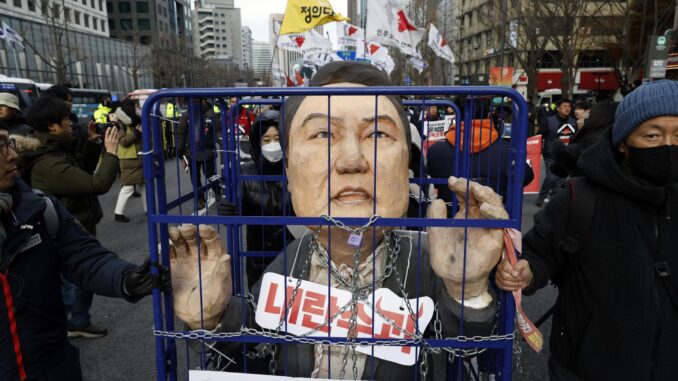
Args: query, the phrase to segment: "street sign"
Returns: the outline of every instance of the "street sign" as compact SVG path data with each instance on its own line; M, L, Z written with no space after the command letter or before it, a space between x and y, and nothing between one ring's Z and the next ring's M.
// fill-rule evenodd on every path
M654 79L663 79L666 75L666 68L668 56L668 51L667 38L664 36L655 36L657 35L649 37L646 71L648 77Z
M344 60L349 61L355 61L356 59L356 51L337 51L336 54Z

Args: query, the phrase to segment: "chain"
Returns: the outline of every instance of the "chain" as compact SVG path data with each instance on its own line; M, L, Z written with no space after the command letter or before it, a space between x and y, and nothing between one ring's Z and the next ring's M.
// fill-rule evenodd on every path
M514 367L518 373L523 373L523 369L522 365L521 360L522 349L520 344L520 340L514 340L513 343L513 349ZM519 334L517 330L517 328L514 333L514 336Z
M418 201L419 202L423 201L427 203L430 203L436 199L431 199L422 195L420 198L419 196L412 194L410 194L409 197ZM445 205L448 206L453 206L453 202L446 202Z

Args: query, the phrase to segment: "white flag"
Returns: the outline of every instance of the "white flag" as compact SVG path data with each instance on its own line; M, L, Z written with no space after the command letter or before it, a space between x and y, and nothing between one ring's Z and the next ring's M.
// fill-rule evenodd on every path
M2 36L0 36L2 38L15 42L22 47L24 46L23 42L23 38L5 22L3 20L2 27Z
M322 67L328 63L336 61L343 61L343 59L335 53L331 52L324 53L318 53L305 56L305 62L320 67Z
M421 74L423 71L427 66L426 62L424 61L422 56L417 51L417 55L413 56L410 57L409 61L410 65L414 68Z
M395 63L389 54L388 49L378 43L374 42L369 42L367 48L367 56L372 64L380 69L385 71L389 76L395 67Z
M402 0L368 0L366 34L366 39L371 42L377 42L383 45L397 47L406 55L416 55L416 47L423 37L425 31L416 27L406 14L402 4Z
M278 64L279 63L273 62L271 68L271 75L274 88L275 87L285 87L286 77L284 73L280 68Z
M339 45L350 46L355 47L364 44L365 36L365 30L361 28L351 25L347 23L337 23L337 31L338 43Z
M450 48L445 39L439 32L435 26L432 24L430 25L428 45L434 52L438 56L448 61L453 64L454 62L454 58L453 53Z
M332 50L332 43L313 29L301 34L292 34L279 36L277 43L278 48L294 52L301 53L304 57L314 54L329 52Z

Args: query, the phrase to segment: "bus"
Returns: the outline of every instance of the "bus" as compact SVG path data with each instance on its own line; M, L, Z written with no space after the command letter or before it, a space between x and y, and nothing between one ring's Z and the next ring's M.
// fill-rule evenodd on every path
M39 97L39 92L34 81L28 79L11 77L0 75L0 92L8 92L17 96L21 110L24 111L30 107Z
M93 113L101 102L102 98L106 96L112 98L110 90L87 89L79 88L70 88L73 95L73 101L72 112L76 114L80 123L86 125L93 117Z

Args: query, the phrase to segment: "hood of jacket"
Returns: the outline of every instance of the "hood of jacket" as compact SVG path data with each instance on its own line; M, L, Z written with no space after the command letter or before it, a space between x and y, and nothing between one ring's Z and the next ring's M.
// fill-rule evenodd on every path
M75 147L76 141L70 137L61 137L53 135L49 133L36 131L33 137L39 141L39 146L32 150L21 151L20 156L24 159L29 160L33 158L47 153L58 152L71 153Z
M471 153L477 153L486 149L499 138L499 134L492 126L491 119L474 119L472 122L473 131L472 129ZM452 125L446 134L447 141L454 146L456 142L456 125ZM460 138L462 143L460 150L464 151L464 128L462 123L462 133Z
M663 205L666 200L666 193L667 187L659 186L648 183L638 178L633 171L625 156L612 145L611 128L594 145L582 153L577 162L577 166L588 179L611 191L623 194L629 198L657 206ZM678 188L678 184L671 184L673 194Z

